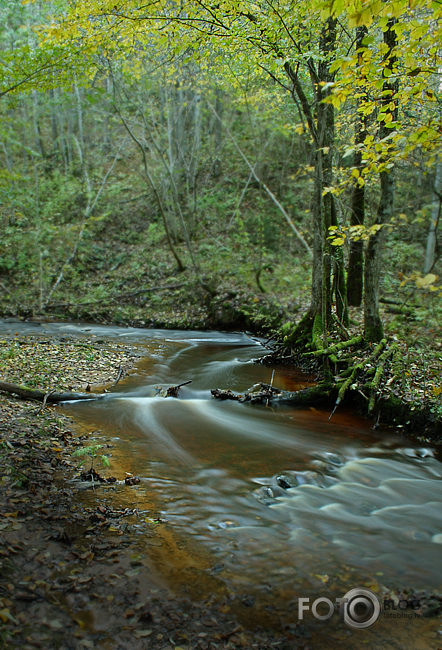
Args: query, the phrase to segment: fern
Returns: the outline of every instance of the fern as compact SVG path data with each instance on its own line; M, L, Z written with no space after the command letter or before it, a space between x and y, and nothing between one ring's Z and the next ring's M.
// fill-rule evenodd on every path
M89 456L91 459L91 468L92 470L94 459L98 458L97 457L97 451L103 447L103 444L92 445L75 450L71 455L77 457L82 457ZM110 462L107 456L102 453L99 457L101 462L104 467L110 467ZM85 463L87 459L83 457L83 460L79 463L78 467L80 467Z

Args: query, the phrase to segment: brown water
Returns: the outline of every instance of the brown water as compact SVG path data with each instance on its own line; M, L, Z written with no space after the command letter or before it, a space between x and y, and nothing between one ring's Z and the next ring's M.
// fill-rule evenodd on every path
M127 490L122 498L137 506L147 499L170 525L159 529L156 544L150 540L150 553L173 586L187 586L193 594L232 593L251 606L242 608L243 618L266 625L295 624L298 619L295 598L342 597L349 588L368 586L381 594L384 589L404 588L442 592L442 466L431 447L419 445L391 430L372 431L370 423L339 409L330 421L328 410L295 410L281 405L276 409L211 399L210 388L227 388L241 392L260 381L269 382L273 370L252 361L267 352L254 340L242 334L175 332L92 327L87 333L73 326L72 334L87 336L120 336L147 348L148 355L133 373L103 400L66 404L64 409L88 430L99 429L114 442L119 465L142 478L141 486ZM386 648L437 648L442 645L438 619L381 620L370 630L354 631L335 621L320 623L309 619L308 628L321 648L381 647ZM292 390L307 385L309 378L296 371L276 368L274 386ZM180 399L156 397L156 387L178 384L192 379L192 383L180 390ZM292 488L280 488L277 478L283 475ZM134 526L142 536L143 523Z

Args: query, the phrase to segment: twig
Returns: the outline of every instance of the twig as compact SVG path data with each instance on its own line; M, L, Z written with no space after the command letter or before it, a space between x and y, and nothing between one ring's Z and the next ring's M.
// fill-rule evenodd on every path
M376 421L372 427L372 430L376 430L379 426L380 417L381 413L381 411L379 410Z
M272 393L273 379L274 379L275 369L273 369L272 374L270 386L270 394ZM267 399L266 407L268 407L270 395Z
M188 381L182 383L176 386L173 387L177 389L181 388L181 387L189 384L192 383L192 380L188 380Z
M178 397L178 392L181 387L189 384L192 383L192 380L187 381L175 386L171 386L167 389L165 397Z
M119 369L119 371L115 382L110 386L112 387L116 386L120 380L124 373L124 371L120 364Z
M41 411L45 408L48 397L49 397L56 392L55 389L53 389L45 394L43 400L41 407L35 413L35 415L39 415Z
M136 201L142 198L145 198L149 196L149 194L145 192L134 197L124 200L118 202L119 205L124 204L125 204Z

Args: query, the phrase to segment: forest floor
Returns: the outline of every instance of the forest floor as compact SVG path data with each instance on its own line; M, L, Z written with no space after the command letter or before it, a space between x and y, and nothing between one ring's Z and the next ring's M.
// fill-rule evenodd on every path
M290 627L286 632L258 629L237 617L237 597L219 594L208 600L174 594L156 571L132 525L144 521L143 540L158 545L157 530L168 526L155 512L116 507L118 493L138 489L128 466L119 481L98 485L100 478L95 474L96 487L79 479L78 459L72 454L95 441L89 437L76 434L71 421L51 406L25 402L1 395L0 403L0 643L4 648L78 650L85 648L175 650L235 648L309 650L301 628ZM39 340L18 337L0 343L0 375L9 381L44 389L84 389L101 390L115 380L121 368L128 372L134 367L139 351L126 345L112 344L103 349L75 341ZM107 453L108 446L99 438L102 448L94 451Z

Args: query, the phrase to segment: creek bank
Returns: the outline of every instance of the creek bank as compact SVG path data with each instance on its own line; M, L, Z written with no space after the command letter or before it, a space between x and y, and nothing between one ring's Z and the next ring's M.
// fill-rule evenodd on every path
M221 285L211 292L203 290L199 284L194 281L183 285L179 285L159 294L162 298L160 303L147 301L144 290L124 294L118 299L109 294L108 298L89 302L78 300L78 304L68 304L50 305L43 311L17 308L13 315L22 319L31 321L43 318L74 321L78 320L104 324L112 324L135 327L145 327L162 329L209 330L224 330L228 331L245 330L259 334L267 333L278 327L281 321L293 317L293 304L284 302L274 295L267 295L238 287ZM9 311L5 316L12 316Z
M282 327L270 354L259 359L260 363L272 366L276 364L292 366L316 373L317 385L292 395L275 395L276 399L285 401L297 406L313 406L318 403L331 408L330 418L343 403L354 408L360 413L373 419L375 428L384 425L395 427L404 433L409 433L423 442L442 444L442 401L441 352L439 348L411 346L395 337L384 337L379 344L367 343L356 326L347 332L338 327L329 337L327 347L323 348L320 339L300 342L292 338L302 326L302 320L295 329L290 323Z
M187 581L195 583L194 571L212 580L212 598L201 601L201 594L175 595L155 569L152 557L168 536L168 525L153 508L118 507L120 495L139 488L135 482L127 481L91 485L78 480L78 463L73 454L84 445L95 445L100 454L108 455L111 445L95 433L76 438L70 420L49 405L24 403L17 399L0 396L0 640L5 650L19 647L23 650L52 647L63 650L103 647L109 650L167 650L252 648L266 650L273 644L284 650L310 650L303 627L292 626L284 632L278 624L256 630L252 600L228 593L209 565L182 571L183 594ZM108 379L114 380L122 363L135 367L137 349L119 345L103 354L102 343L85 345L45 337L44 341L33 337L22 337L2 342L2 374L28 385L37 382L47 392L53 385L63 388L84 387L85 381L96 390L102 390Z

